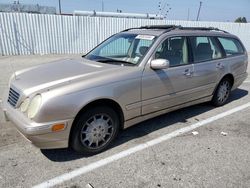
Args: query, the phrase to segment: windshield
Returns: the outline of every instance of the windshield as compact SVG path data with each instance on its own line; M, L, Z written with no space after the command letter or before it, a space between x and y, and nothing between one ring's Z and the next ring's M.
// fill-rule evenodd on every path
M115 35L105 41L90 52L83 58L85 58L91 60L100 62L104 63L121 64L126 64L135 65L139 63L140 61L144 56L155 39L155 37L150 35L142 35L126 33L122 33Z

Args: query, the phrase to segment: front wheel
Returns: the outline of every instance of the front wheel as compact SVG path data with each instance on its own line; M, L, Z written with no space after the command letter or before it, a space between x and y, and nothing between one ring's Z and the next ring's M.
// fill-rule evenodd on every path
M88 110L83 113L76 121L72 131L71 138L71 146L75 151L87 154L95 154L105 150L118 134L119 126L119 118L116 112L112 108L108 107L95 107Z
M214 106L220 106L224 105L227 101L229 97L231 92L232 84L230 80L226 78L222 80L217 87L214 94L212 101L211 101Z

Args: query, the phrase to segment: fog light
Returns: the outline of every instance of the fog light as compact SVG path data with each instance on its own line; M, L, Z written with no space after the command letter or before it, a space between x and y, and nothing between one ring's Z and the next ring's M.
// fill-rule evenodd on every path
M52 131L54 132L62 130L66 127L65 126L64 124L57 124L52 126Z

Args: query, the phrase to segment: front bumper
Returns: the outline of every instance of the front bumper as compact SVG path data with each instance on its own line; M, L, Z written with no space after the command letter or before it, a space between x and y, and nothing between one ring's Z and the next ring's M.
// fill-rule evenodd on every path
M10 105L6 102L4 102L8 100L6 100L2 102L3 110L5 119L14 123L14 124L20 133L34 145L39 148L44 149L64 148L68 147L68 143L70 131L73 121L73 119L70 119L58 121L42 123L37 123L29 119L23 114L19 111L15 109ZM65 126L64 130L59 131L55 132L52 131L52 126L56 124L62 124L62 122Z

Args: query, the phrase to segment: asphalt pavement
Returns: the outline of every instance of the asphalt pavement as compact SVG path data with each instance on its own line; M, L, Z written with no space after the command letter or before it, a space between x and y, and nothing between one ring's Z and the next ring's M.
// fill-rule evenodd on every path
M57 187L79 188L92 187L96 188L111 187L203 187L250 187L250 107L240 108L250 102L250 77L239 88L233 91L229 101L225 106L216 108L207 103L197 105L166 114L141 123L121 132L117 139L107 151L93 156L84 156L67 149L49 150L41 150L33 146L21 136L10 122L4 122L0 115L0 187L6 188L19 187L30 187L38 185L45 188L50 179L60 182L53 184ZM43 57L31 56L20 57L14 56L0 58L2 90L7 87L7 78L13 69L10 67L6 68L5 62L11 62L15 65L21 62L35 62L38 64L51 60L63 58L63 56L47 56ZM175 136L163 141L159 139L176 131L199 124L200 121L202 126ZM148 145L133 153L127 153L134 147L143 146L153 140L159 140L158 144ZM112 161L120 152L126 152L122 158ZM98 166L101 161L106 161L110 159L106 165ZM231 114L227 113L237 108L238 110ZM214 118L226 113L218 119ZM29 67L31 63L25 64ZM3 72L3 68L8 71ZM8 76L2 77L3 74Z

